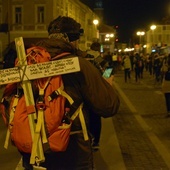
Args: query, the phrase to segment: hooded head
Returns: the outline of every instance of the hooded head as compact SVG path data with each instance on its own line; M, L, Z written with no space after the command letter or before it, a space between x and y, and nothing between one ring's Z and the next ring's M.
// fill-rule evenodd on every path
M60 35L62 34L64 36L65 40L69 40L70 42L78 40L80 36L80 30L81 26L80 23L77 22L72 18L64 16L59 16L59 17L50 22L49 27L48 25L48 29L49 37L52 38L54 37L52 36Z
M100 47L101 47L100 43L96 42L93 42L90 47L91 49L92 50L100 52Z

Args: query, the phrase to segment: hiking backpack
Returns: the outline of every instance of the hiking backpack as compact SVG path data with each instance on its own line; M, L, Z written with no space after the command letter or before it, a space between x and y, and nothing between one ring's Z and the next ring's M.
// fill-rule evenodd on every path
M32 87L34 96L35 106L26 106L26 100L29 100L27 95L26 97L23 92L22 83L17 83L9 84L5 87L3 98L1 102L1 110L4 121L8 128L7 134L4 147L7 148L8 146L9 138L11 138L12 143L17 147L19 151L27 153L31 153L30 163L33 164L45 160L36 160L38 146L40 137L43 144L43 153L50 149L55 152L65 151L68 145L71 132L71 127L72 123L77 116L79 116L84 136L84 140L88 140L88 136L82 111L83 103L75 104L79 102L73 100L64 90L64 86L61 74L56 76L37 79L32 81ZM51 60L50 54L43 48L35 46L31 48L27 49L27 62L29 65L38 63L47 62ZM30 126L29 119L29 114L31 114L35 111L36 113L36 118L35 127ZM34 137L31 136L31 129L34 129ZM68 55L63 53L59 58L63 56ZM76 132L80 134L80 131Z

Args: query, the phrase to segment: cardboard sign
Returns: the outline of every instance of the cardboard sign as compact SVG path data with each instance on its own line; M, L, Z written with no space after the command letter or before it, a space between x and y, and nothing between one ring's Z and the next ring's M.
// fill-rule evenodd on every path
M20 77L19 71L18 67L15 67L13 68L0 70L0 85L5 84L16 82L19 82L21 80Z
M0 85L5 84L23 81L36 79L40 78L53 76L71 73L74 72L80 71L80 69L78 57L73 57L71 58L63 59L47 62L29 65L22 66L20 67L15 67L13 68L0 70Z

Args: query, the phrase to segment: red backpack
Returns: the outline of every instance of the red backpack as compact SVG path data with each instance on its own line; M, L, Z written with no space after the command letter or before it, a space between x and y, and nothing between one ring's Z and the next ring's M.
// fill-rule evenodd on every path
M21 83L8 84L4 92L3 99L1 103L1 110L3 118L8 128L8 130L5 145L7 149L9 139L9 135L13 144L17 147L19 151L27 153L31 153L31 158L30 163L33 164L36 162L37 148L39 144L39 139L40 137L43 144L43 152L49 149L56 152L65 151L68 145L69 141L71 125L73 120L78 116L79 116L85 140L89 139L88 138L87 131L85 126L85 122L82 111L83 104L81 102L70 118L68 113L74 111L70 110L71 106L74 102L70 96L64 91L64 86L61 75L49 77L39 79L32 81L32 85L34 93L35 103L34 109L36 110L37 120L35 128L30 125L28 115L32 113L32 106L30 107L26 106L25 100L28 100L27 96L24 95ZM50 60L50 54L44 49L40 47L33 47L27 50L27 60L28 64L33 64L37 63L46 62ZM32 137L30 131L31 127L35 129L34 137Z

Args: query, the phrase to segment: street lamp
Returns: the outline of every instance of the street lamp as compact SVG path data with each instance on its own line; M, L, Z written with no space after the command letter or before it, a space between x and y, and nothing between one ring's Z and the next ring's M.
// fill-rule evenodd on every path
M105 41L110 41L110 39L114 37L114 34L112 33L110 34L106 34L105 37Z
M152 30L155 30L156 29L156 25L154 25L150 26L151 31Z
M135 34L138 34L136 35L140 37L139 42L140 45L141 43L141 36L144 36L145 34L145 32L143 31L139 31Z
M152 31L152 46L154 42L154 30L156 29L156 25L151 25L150 28Z
M99 22L96 18L95 20L94 18L93 23L95 26L99 24Z
M94 18L93 23L95 26L95 28L97 31L96 37L99 38L99 32L97 26L99 24L99 20L95 19Z

